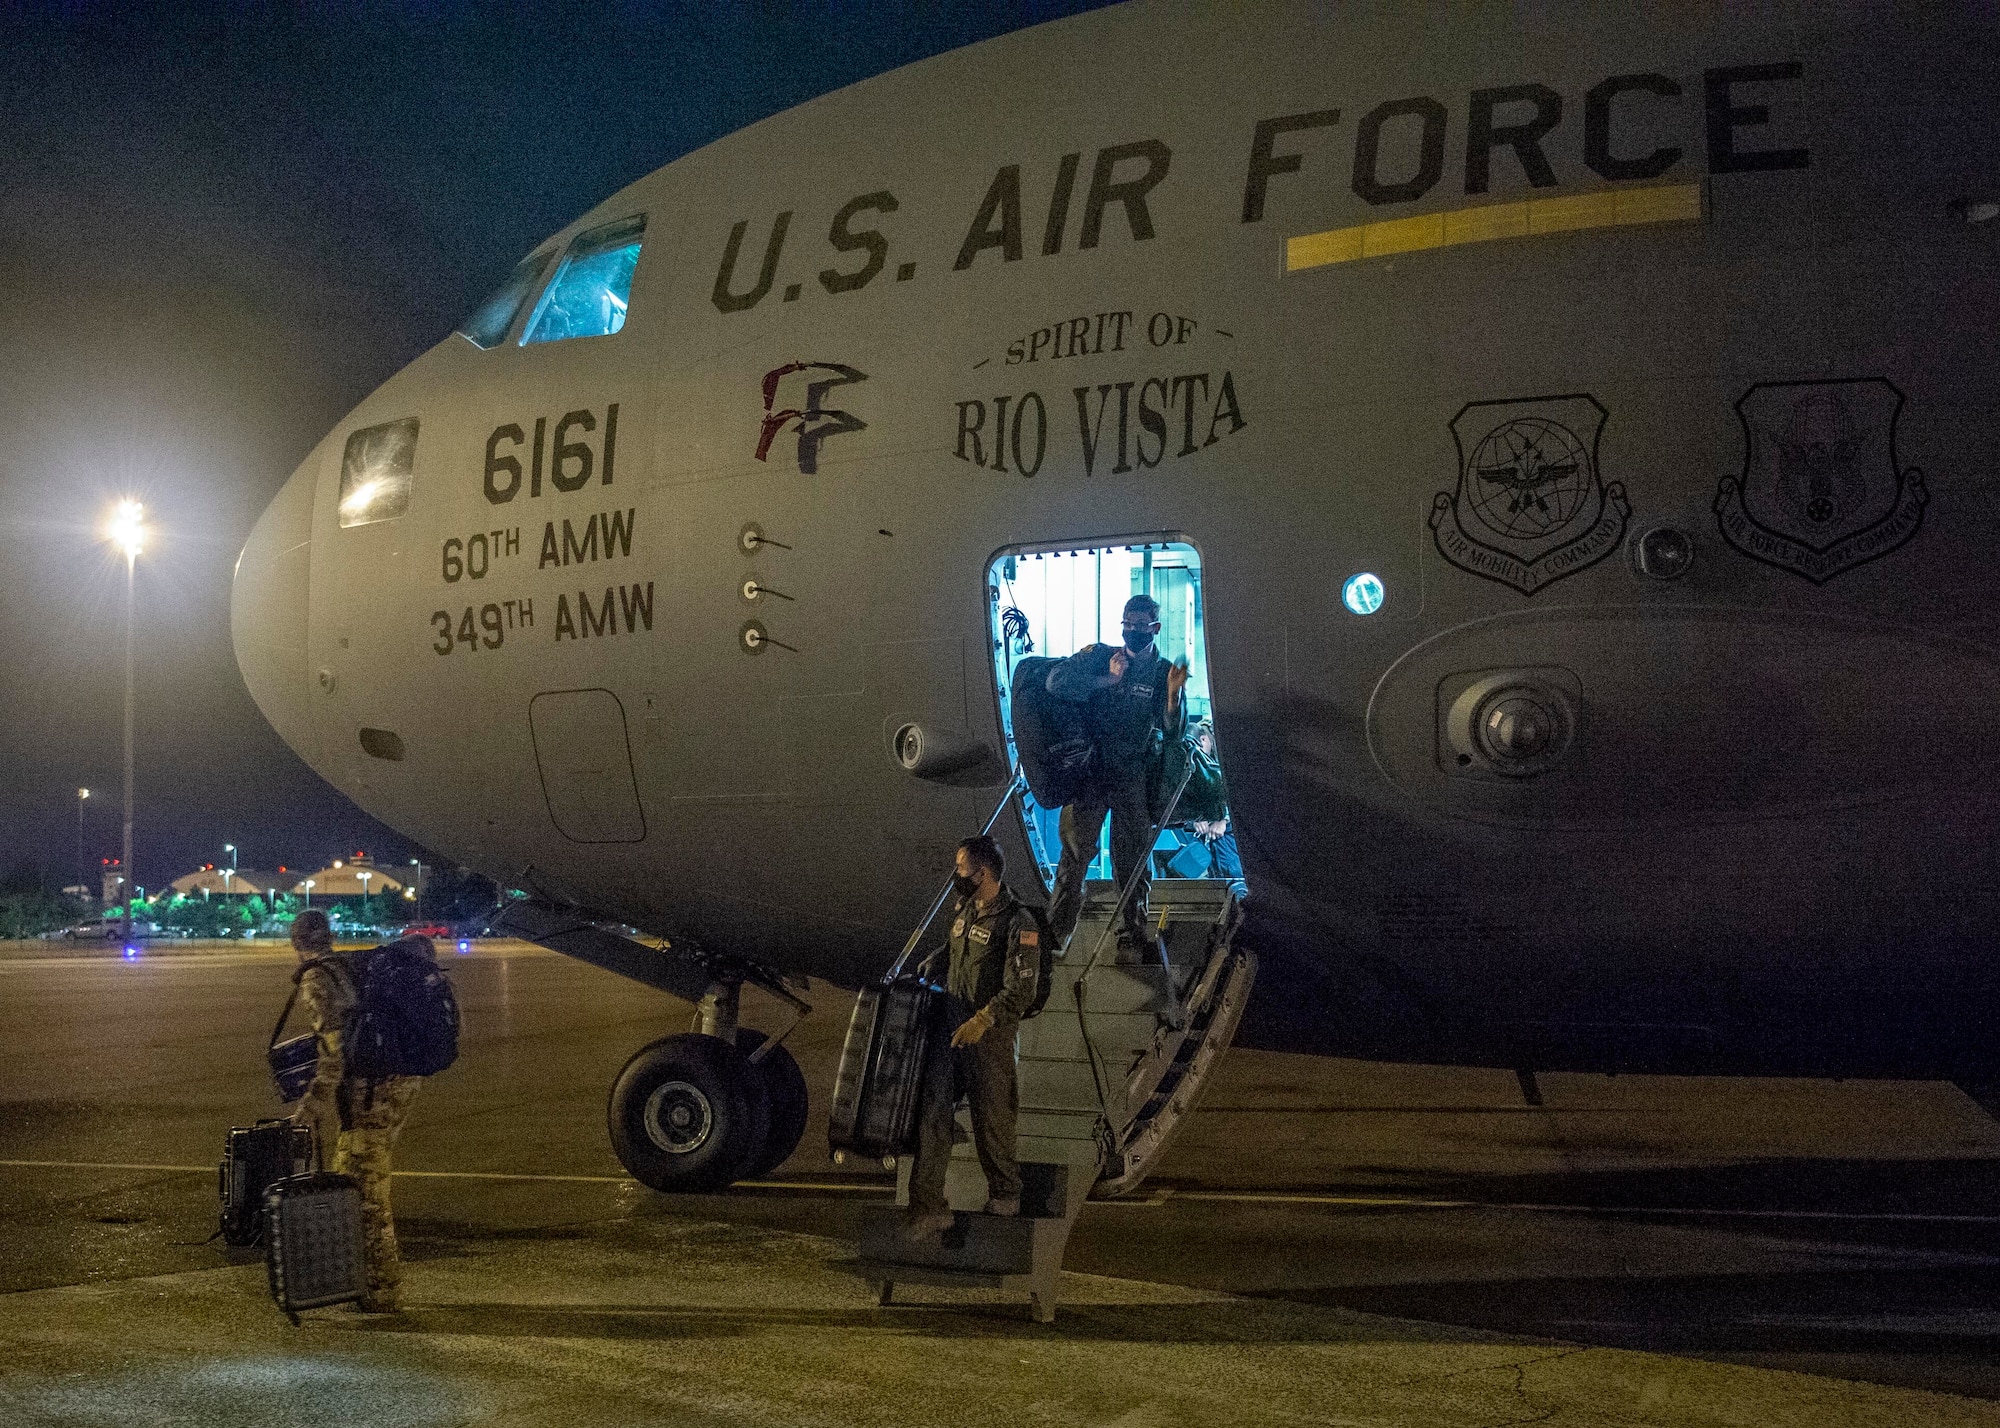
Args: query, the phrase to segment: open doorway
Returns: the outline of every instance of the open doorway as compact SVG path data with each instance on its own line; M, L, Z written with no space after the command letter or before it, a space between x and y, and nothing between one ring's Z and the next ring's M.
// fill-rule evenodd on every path
M987 570L990 640L1010 763L1018 759L1009 698L1016 665L1028 656L1065 657L1094 644L1118 645L1123 607L1131 596L1148 595L1161 606L1156 647L1169 660L1188 662L1184 728L1192 736L1205 729L1208 753L1215 754L1201 561L1195 546L1183 539L1167 535L1102 544L1045 544L1010 547L995 555ZM1225 820L1197 822L1176 817L1156 835L1152 866L1155 879L1217 878L1240 882L1233 830ZM1061 850L1058 808L1042 807L1025 789L1022 798L1027 837L1045 888L1051 885ZM1087 877L1106 880L1112 877L1108 823Z

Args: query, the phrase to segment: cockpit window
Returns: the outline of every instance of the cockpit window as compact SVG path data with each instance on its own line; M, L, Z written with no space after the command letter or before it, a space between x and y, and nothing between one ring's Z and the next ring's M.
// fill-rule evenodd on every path
M404 514L409 503L419 419L414 417L355 431L345 443L338 503L339 525L344 528L393 519Z
M544 250L528 257L518 265L499 289L486 299L457 331L481 349L493 348L504 340L515 318L547 270L554 256L554 250Z
M617 333L624 324L632 278L642 245L646 217L642 213L580 234L572 243L522 339L524 344Z

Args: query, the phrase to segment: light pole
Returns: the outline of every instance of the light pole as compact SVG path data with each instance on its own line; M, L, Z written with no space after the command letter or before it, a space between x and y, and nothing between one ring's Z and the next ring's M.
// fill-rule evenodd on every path
M135 580L136 560L144 545L143 505L128 498L116 506L109 525L110 540L122 550L126 558L124 726L123 759L123 832L122 849L124 876L122 883L121 946L129 951L132 944L132 898L135 885L133 856L134 674Z
M237 850L235 844L224 844L225 850L230 854L231 862L229 869L225 873L225 896L233 895L233 878L237 865Z
M358 870L357 875L362 887L362 918L367 920L370 916L368 900L369 892L369 882L373 874L366 869Z
M86 905L88 900L88 873L84 852L84 813L85 803L91 794L89 789L80 787L77 791L77 855L78 885L85 889Z
M303 910L309 910L311 891L315 884L313 879L305 879L302 885L304 892L304 901Z
M414 910L417 918L421 920L424 915L424 905L422 901L424 886L424 867L419 859L411 859L411 864L416 870L413 900L416 906Z

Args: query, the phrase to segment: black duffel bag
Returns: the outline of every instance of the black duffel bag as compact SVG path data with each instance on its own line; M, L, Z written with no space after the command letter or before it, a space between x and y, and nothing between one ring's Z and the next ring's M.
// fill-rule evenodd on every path
M1036 656L1022 659L1013 672L1010 694L1010 707L1015 745L1021 770L1037 803L1046 808L1062 808L1084 793L1095 770L1095 747L1089 732L1085 705L1057 697L1046 688L1049 675L1063 660Z

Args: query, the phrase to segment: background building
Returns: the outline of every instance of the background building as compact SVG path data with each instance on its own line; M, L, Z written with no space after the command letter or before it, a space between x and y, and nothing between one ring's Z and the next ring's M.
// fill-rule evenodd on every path
M255 895L267 897L287 880L285 875L249 869L232 869L209 866L175 879L170 885L172 892L184 894L205 893L212 896L240 896Z
M310 895L312 899L378 897L387 892L402 893L405 889L405 880L377 867L364 853L351 858L335 860L327 866L291 881L287 891L300 896Z

